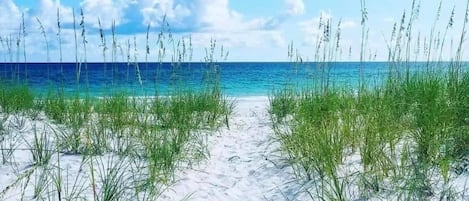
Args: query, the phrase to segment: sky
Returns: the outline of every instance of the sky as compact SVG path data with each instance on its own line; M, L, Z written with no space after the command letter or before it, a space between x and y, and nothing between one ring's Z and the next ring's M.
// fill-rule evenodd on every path
M209 55L212 40L215 45L215 61L290 61L289 48L292 43L294 52L304 60L314 61L318 41L324 42L324 31L319 28L320 22L330 21L331 35L328 45L335 53L334 59L341 61L359 61L362 50L362 33L364 29L367 34L363 49L365 59L382 61L387 59L394 23L399 24L405 11L407 23L411 14L412 0L364 0L367 13L366 23L362 26L361 0L356 0L0 0L0 32L1 42L0 51L1 61L24 61L24 51L28 62L60 61L60 48L62 48L62 61L126 61L130 59L141 61L159 61L158 53L163 51L157 44L159 34L163 29L166 36L172 35L173 43L166 37L165 44L165 55L162 60L169 61L174 58L183 41L187 48L191 43L192 54L184 59L197 62L202 61ZM431 31L434 26L433 38L439 33L440 39L444 38L447 44L443 52L443 58L452 59L461 35L466 7L466 0L444 0L437 21L437 10L440 0L421 0L418 15L413 22L412 36L413 44L411 48L415 53L420 48L425 49L424 41L429 41ZM86 55L83 47L80 23L82 19L80 14L83 10L86 45ZM339 48L335 49L337 28L340 20L340 33ZM112 50L112 27L115 23L115 57ZM453 26L444 34L454 7ZM105 38L105 51L100 35L100 24ZM60 19L60 40L58 34L57 11ZM149 30L148 51L146 45L147 30ZM25 35L23 37L21 26L23 18ZM73 29L74 23L73 12L75 17L76 35ZM416 60L422 60L425 56L416 56ZM469 55L463 53L463 59L467 60ZM18 47L17 38L22 38ZM77 35L78 46L74 44ZM464 50L467 45L463 43Z

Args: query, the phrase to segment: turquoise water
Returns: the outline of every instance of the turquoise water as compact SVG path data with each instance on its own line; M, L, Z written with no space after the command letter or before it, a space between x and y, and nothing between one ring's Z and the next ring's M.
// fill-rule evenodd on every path
M45 93L50 90L56 90L61 87L68 93L72 94L77 91L86 92L99 96L109 94L116 90L124 90L133 95L155 95L155 90L160 95L165 95L169 89L177 83L181 86L193 89L200 89L210 67L204 63L185 63L177 65L166 63L162 64L156 63L141 63L137 65L124 63L90 63L86 64L66 63L0 63L0 79L4 81L17 81L28 84L36 93ZM224 62L216 64L222 88L227 96L262 96L270 94L272 90L281 88L286 85L307 86L326 78L331 85L353 88L357 88L360 76L366 79L368 84L373 85L379 84L387 74L390 66L387 62L367 62L363 63L355 62L307 63L297 64L285 62ZM408 64L413 71L421 69L427 64L415 62ZM448 64L433 64L443 68Z

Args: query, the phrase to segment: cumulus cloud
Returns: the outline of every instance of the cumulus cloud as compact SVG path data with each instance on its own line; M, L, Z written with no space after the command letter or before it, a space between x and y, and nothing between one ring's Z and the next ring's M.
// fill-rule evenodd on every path
M0 35L10 34L11 33L15 30L17 30L19 26L19 22L21 22L21 17L22 13L16 4L11 0L1 0L0 3L0 24L2 27L0 30Z
M197 11L200 15L198 16L199 32L201 33L196 33L195 38L206 44L209 40L209 35L215 38L227 47L251 47L274 46L285 46L286 43L282 32L276 29L280 22L279 20L274 17L261 17L250 19L246 19L244 15L230 8L228 0L219 0L215 1L211 0L198 0L198 4L199 6Z
M162 21L166 17L167 22L178 28L182 28L186 29L193 26L193 20L196 15L194 12L194 8L196 4L192 1L174 0L144 0L140 2L140 11L143 17L143 25L161 25Z
M354 28L358 26L358 23L352 20L342 20L341 24L341 28L344 29L350 29Z
M230 9L228 4L228 0L220 0L212 2L212 0L199 0L201 5L199 9L201 15L199 19L199 23L201 26L201 28L207 31L229 31L236 32L240 31L259 30L264 28L269 21L264 19L259 18L248 20L240 13Z
M252 19L246 19L243 14L236 11L230 8L228 0L195 0L191 1L183 0L144 0L139 3L140 7L140 11L143 17L143 24L160 25L165 16L167 21L175 30L202 32L227 31L237 32L235 31L256 30L271 29L277 27L281 22L280 18L271 16L265 17L260 17ZM290 4L293 6L288 6L289 10L300 12L295 4Z
M41 0L38 11L35 14L34 12L32 17L37 17L41 22L46 30L55 30L55 29L57 25L57 10L59 10L59 14L61 24L68 23L72 23L73 21L72 12L73 12L72 8L68 7L66 7L60 4L60 0ZM34 23L36 22L34 19Z
M127 39L134 35L141 35L149 23L154 29L160 25L165 17L175 37L184 37L191 33L194 46L205 47L209 45L212 38L217 40L217 44L221 44L228 48L259 48L284 47L287 43L283 32L279 28L285 17L302 13L304 9L303 1L286 0L286 7L276 15L269 16L247 17L242 13L230 7L229 0L122 0L83 0L75 3L83 8L88 30L93 30L87 32L89 44L99 44L99 35L96 31L99 17L103 29L110 29L114 20L119 34L118 39ZM60 19L62 24L67 26L62 27L62 44L64 48L74 49L73 35L74 33L70 26L73 21L72 13L75 8L77 21L79 24L79 8L66 7L57 0L40 0L37 7L25 12L27 19L31 24L28 29L29 34L27 42L36 42L29 45L28 54L42 55L44 59L44 44L36 41L43 41L35 17L39 18L46 29L52 60L57 56L57 41L53 37L57 30L57 9L60 9ZM10 28L14 32L18 31L22 10L11 0L0 0L0 24L4 27L0 31L0 35ZM144 40L144 33L137 41ZM89 57L95 54L89 52Z
M321 22L322 21L323 22L332 19L332 15L328 12L324 11L320 11L319 16L303 21L299 22L299 26L305 35L315 38L320 32L322 31L318 29L320 21Z
M319 26L322 20L323 23L329 20L333 20L333 17L331 13L326 11L320 11L319 15L313 18L301 22L300 21L298 25L305 36L305 40L303 43L306 45L311 45L315 43L318 38L319 35L323 33L323 31L319 29ZM341 22L340 27L342 31L344 31L358 27L358 23L352 20L347 20L341 19ZM331 25L333 29L333 31L335 31L337 27L338 19L335 20L337 21L333 21Z
M99 19L103 28L107 29L111 28L113 21L115 22L116 26L120 25L126 22L125 15L125 10L130 4L134 4L135 2L131 0L84 0L81 4L86 18L88 22L95 28L99 28L98 19Z
M305 6L303 0L285 0L285 2L287 10L287 14L291 15L295 15L304 14L305 10Z
M287 42L284 37L284 34L282 32L278 31L271 33L271 37L270 39L274 47L283 47L287 46Z

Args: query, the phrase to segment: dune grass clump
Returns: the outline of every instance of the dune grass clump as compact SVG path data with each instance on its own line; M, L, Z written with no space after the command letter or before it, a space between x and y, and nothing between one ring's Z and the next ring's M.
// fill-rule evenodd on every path
M35 104L34 101L34 94L27 85L23 84L16 84L13 82L5 81L0 82L1 89L0 94L0 102L1 108L3 113L9 113L28 112L28 110L34 109Z
M329 69L334 68L335 49L340 37L333 40L329 38L332 34L329 28L330 21L320 22L320 30L325 34L318 37L318 45L315 60L315 79L306 86L288 87L274 91L270 98L270 112L274 130L284 152L287 156L299 179L309 183L304 191L314 200L343 200L366 199L425 200L430 198L445 199L467 199L467 188L459 183L455 183L456 179L467 173L461 166L468 166L464 159L469 156L468 137L468 72L464 62L460 60L462 44L465 40L460 40L454 59L443 61L441 56L445 43L446 32L451 29L454 15L454 9L450 17L450 23L447 27L443 39L436 37L432 28L431 39L424 46L438 46L425 52L426 62L413 62L410 55L415 53L410 46L415 43L412 39L412 25L419 13L419 5L414 1L412 5L412 15L407 18L403 15L401 22L395 26L390 41L387 41L389 53L388 70L386 76L372 80L363 76L363 69L359 66L359 85L354 87L336 85L329 76ZM363 14L362 27L366 30L367 11L362 0L362 10ZM362 38L361 62L365 62L363 49L366 49L366 32ZM466 18L460 38L465 39ZM441 11L441 3L438 12L437 21ZM433 39L441 41L435 45ZM340 33L340 28L335 32Z
M290 92L299 94L294 98L282 91L271 96L271 114L274 119L285 116L286 111L291 119L283 121L274 121L274 126L289 129L274 129L284 149L297 169L296 173L308 180L316 180L327 194L319 195L323 198L345 200L357 195L346 195L346 188L353 183L353 175L360 174L367 184L363 188L370 188L374 194L390 188L412 198L423 198L436 192L435 185L439 182L447 184L461 173L457 168L469 152L467 133L469 126L467 119L465 94L455 95L450 90L465 91L469 86L464 79L452 80L444 76L424 73L413 76L409 79L395 82L391 85L386 84L381 88L363 89L357 94L350 90L337 89L317 90L305 90L301 92ZM360 166L345 167L355 157ZM289 105L290 109L286 110L276 110L280 103ZM347 170L342 168L353 168L353 174ZM370 178L374 178L373 185L369 184ZM466 77L467 73L461 74Z
M73 11L73 31L75 39L76 77L76 86L65 86L64 69L60 68L60 83L54 86L48 66L47 84L48 88L46 94L34 93L19 75L35 76L21 70L18 63L12 70L12 80L2 81L0 85L0 149L2 169L11 170L16 176L8 186L0 188L0 200L17 192L20 200L34 199L45 200L156 200L167 187L176 182L174 177L175 171L185 168L209 155L206 151L205 136L225 125L229 126L228 117L232 114L233 105L221 89L219 73L220 69L215 56L217 44L213 40L207 49L205 62L199 68L205 72L199 87L187 87L184 72L185 68L189 68L192 57L192 43L190 38L175 39L170 32L168 23L164 22L156 40L157 45L153 50L151 38L151 27L148 25L146 41L146 65L138 62L137 39L127 40L127 61L125 61L124 50L118 41L115 26L112 26L112 45L111 64L104 64L102 69L105 76L112 76L103 94L95 95L90 88L90 71L86 56L88 49L94 46L102 51L103 62L109 60L106 32L98 19L100 44L89 44L90 39L87 33L83 11L80 14L81 19L78 27ZM119 78L117 74L117 50L119 46L123 60L128 66L125 82L131 83L133 78L138 85L123 89L116 85ZM171 69L171 83L164 90L159 88L159 69L168 58ZM63 58L62 45L63 37L60 19L61 13L57 10L57 40L61 63ZM40 19L36 19L49 57L50 40ZM155 90L154 94L143 94L137 93L147 82L154 82ZM156 76L143 74L141 66L148 68L155 68ZM27 161L16 160L25 150L31 156ZM148 57L156 51L158 63L148 63ZM19 35L25 37L25 28L23 23ZM80 165L71 165L70 161L79 161ZM130 72L130 68L135 68L135 77ZM8 42L8 53L13 53ZM9 85L14 81L21 84ZM222 50L222 57L226 57Z

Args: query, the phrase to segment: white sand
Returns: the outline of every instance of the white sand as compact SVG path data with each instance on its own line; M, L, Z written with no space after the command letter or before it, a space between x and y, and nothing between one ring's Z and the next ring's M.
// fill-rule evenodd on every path
M210 158L198 167L177 173L179 181L161 197L165 200L179 200L190 194L190 200L212 200L216 201L223 200L294 200L296 191L301 187L293 181L292 169L280 160L278 149L279 145L272 139L273 133L267 112L268 102L267 97L246 97L236 99L235 113L230 122L230 129L224 128L209 138Z

